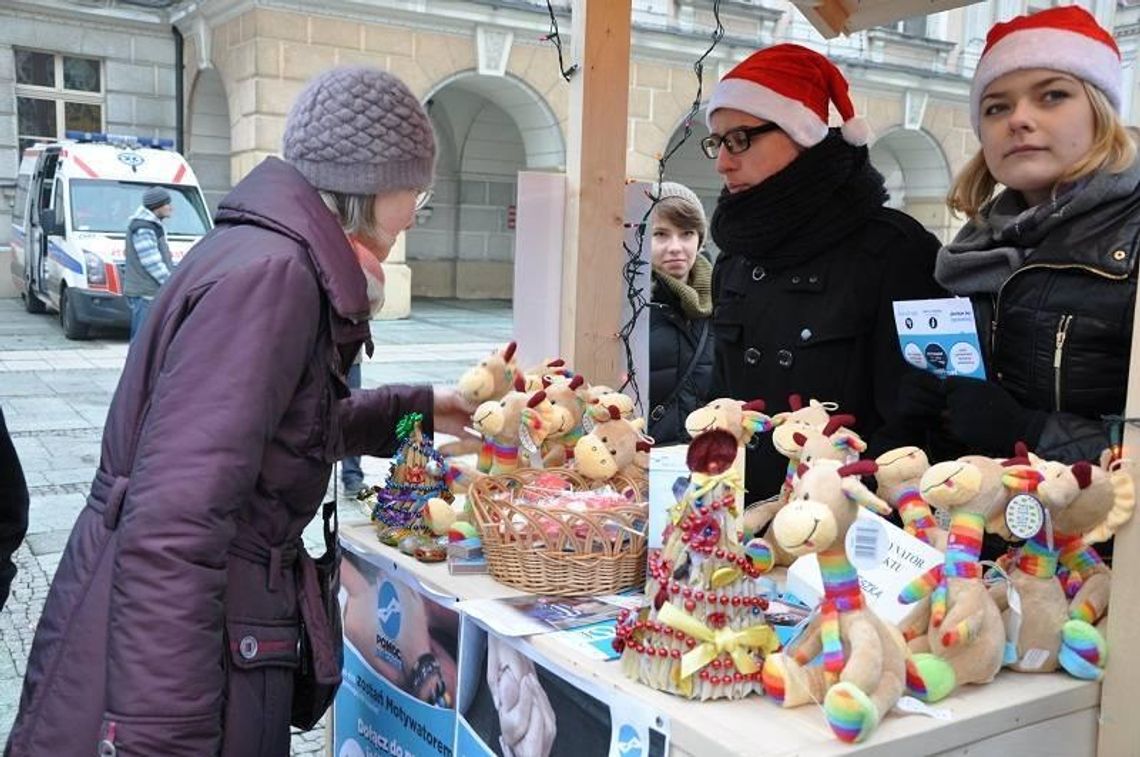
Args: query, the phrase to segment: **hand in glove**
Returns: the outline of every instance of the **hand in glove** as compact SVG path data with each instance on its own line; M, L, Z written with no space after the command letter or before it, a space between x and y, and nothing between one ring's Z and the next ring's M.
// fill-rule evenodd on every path
M946 396L944 380L926 370L911 367L900 377L895 404L895 417L901 419L925 420L939 418L946 407Z
M1048 414L1043 411L1024 408L1001 386L993 382L961 377L949 377L944 380L948 415L947 428L950 434L980 454L1007 457L1013 454L1015 442L1023 441L1032 449L1036 446Z

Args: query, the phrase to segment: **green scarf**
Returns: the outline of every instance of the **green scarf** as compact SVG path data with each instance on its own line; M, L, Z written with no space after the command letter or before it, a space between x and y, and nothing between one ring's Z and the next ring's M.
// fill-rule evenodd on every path
M711 280L712 274L712 265L703 255L698 254L686 281L679 280L662 271L656 271L655 281L664 286L675 295L684 314L688 319L708 318L712 312Z

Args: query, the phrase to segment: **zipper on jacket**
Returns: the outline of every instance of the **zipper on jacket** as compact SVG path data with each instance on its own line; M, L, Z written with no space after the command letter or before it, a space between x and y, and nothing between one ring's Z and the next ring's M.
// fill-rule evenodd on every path
M1055 399L1055 411L1061 411L1062 383L1062 366L1064 347L1068 332L1073 319L1073 315L1065 314L1059 318L1055 339L1055 349L1053 362Z
M991 358L994 363L994 377L1000 382L1001 378L996 369L996 342L1000 317L1000 306L1002 294L1006 286L1019 274L1025 271L1035 269L1069 270L1078 269L1102 278L1115 281L1128 280L1128 275L1120 276L1112 275L1094 267L1082 264L1057 264L1039 263L1026 265L1016 270L1002 282L994 298L994 310L991 322ZM1059 359L1055 354L1055 361ZM1059 405L1059 391L1057 401Z

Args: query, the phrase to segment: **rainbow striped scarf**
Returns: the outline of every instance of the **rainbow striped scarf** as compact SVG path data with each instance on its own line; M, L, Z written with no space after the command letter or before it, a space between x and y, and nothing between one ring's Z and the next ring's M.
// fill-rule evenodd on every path
M928 504L924 500L916 487L907 487L900 492L896 505L906 532L928 544L931 543L930 531L937 528L937 523Z
M494 462L492 470L496 473L511 472L518 469L519 453L517 444L502 443L497 441L491 441Z
M1019 548L1015 565L1018 570L1033 577L1045 579L1054 577L1057 570L1059 550L1050 547L1046 541L1045 529L1042 529Z
M1104 563L1093 547L1085 543L1080 535L1057 535L1055 541L1059 548L1059 576L1067 598L1074 598L1087 578L1104 567ZM1103 612L1088 599L1084 599L1077 605L1070 608L1070 618L1084 621L1090 624L1095 623Z
M574 450L577 443L586 433L583 425L581 420L573 429L562 436L560 440L565 450L567 462L574 459Z
M477 463L477 471L484 473L489 473L494 463L494 443L488 439L485 438L478 454Z
M844 550L840 547L819 552L818 558L824 590L824 599L821 605L821 632L824 668L827 673L836 677L841 673L845 663L839 621L840 614L864 608L864 600L861 590L857 571L848 560Z
M900 592L899 601L904 604L911 604L931 595L931 626L939 627L947 612L948 592L947 578L980 578L983 572L979 562L986 519L980 514L957 510L952 515L944 564L932 568L911 582Z
M1085 543L1080 535L1069 535L1055 534L1055 544L1059 549L1059 558L1060 564L1067 568L1071 575L1082 580L1086 579L1097 569L1105 565L1093 547Z

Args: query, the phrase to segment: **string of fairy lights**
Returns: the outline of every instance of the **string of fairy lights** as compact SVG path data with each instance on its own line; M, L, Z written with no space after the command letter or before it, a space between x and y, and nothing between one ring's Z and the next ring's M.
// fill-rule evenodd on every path
M618 332L626 363L626 370L620 390L630 389L640 410L644 411L642 404L631 340L639 318L649 304L644 287L638 283L648 262L644 255L644 241L650 218L659 198L649 192L651 202L640 221L626 226L634 228L634 244L622 241L626 259L622 267L622 277L626 287L625 297L629 307L629 316ZM688 140L693 132L693 123L702 106L704 64L724 36L725 30L720 17L720 0L713 0L714 27L709 46L692 66L697 82L696 93L684 121L680 138L670 144L658 158L657 187L664 183L666 164ZM546 0L551 22L550 31L543 39L554 44L558 52L560 74L568 82L578 67L575 63L568 69L564 66L561 40L551 0Z

